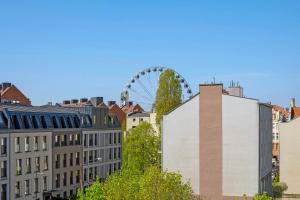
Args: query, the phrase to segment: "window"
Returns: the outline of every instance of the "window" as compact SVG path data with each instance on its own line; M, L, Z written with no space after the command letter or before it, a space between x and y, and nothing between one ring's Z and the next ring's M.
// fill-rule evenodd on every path
M140 120L142 123L144 119L142 118L140 118Z
M91 168L93 167L89 168L89 180L92 180L93 178L93 168Z
M84 160L84 164L87 164L87 151L84 151L84 155L83 160Z
M96 180L97 174L97 167L94 167L94 180Z
M64 172L63 177L63 186L66 186L67 184L67 174L68 173Z
M89 146L93 146L93 134L90 134L89 137Z
M70 174L70 185L73 185L73 171L71 171Z
M1 138L1 155L6 155L7 153L7 138Z
M86 133L84 136L84 146L87 147L87 139L88 135Z
M109 151L109 159L111 162L112 158L112 148L110 148Z
M137 119L133 118L133 122L137 121L135 120Z
M84 171L84 181L87 181L87 168L85 168Z
M34 138L34 151L38 151L38 138L40 137L36 136Z
M30 187L29 189L30 186L30 184L29 180L25 180L25 195L29 195L30 191Z
M12 124L14 125L15 129L20 129L21 128L17 115L13 115L12 118Z
M47 124L45 118L45 116L40 116L41 123L43 128L47 128Z
M65 121L63 116L61 116L59 117L61 125L62 128L66 128L66 126Z
M15 140L15 153L20 153L20 137L16 137Z
M116 153L117 149L118 148L114 148L113 155L114 155L113 157L114 161L117 157L116 156L117 151Z
M122 133L120 132L119 131L118 143L121 144Z
M63 157L63 167L67 167L67 154L64 154Z
M15 197L18 198L20 197L20 183L18 180L15 185Z
M112 133L110 133L109 136L109 143L111 146L112 142Z
M54 128L59 128L58 125L57 121L55 116L52 116L51 119L52 119L52 123Z
M40 171L40 159L41 158L37 157L35 159L35 168L36 166L35 171L38 172Z
M61 138L61 146L66 146L67 144L67 135L63 135Z
M60 146L60 137L61 136L57 135L55 137L55 145L56 147Z
M76 183L79 183L80 181L80 170L77 170L76 175Z
M48 156L45 156L44 159L44 171L47 171L48 169Z
M26 171L27 175L29 173L31 173L31 158L26 158Z
M35 184L35 191L33 192L38 193L39 190L38 187L39 182L38 184L38 178L35 178L34 182Z
M97 134L94 134L94 145L97 146L98 144L97 138L98 140Z
M71 189L70 191L70 195L72 198L73 194L73 189Z
M118 143L117 142L117 133L114 133L114 144Z
M56 174L56 179L55 180L56 184L56 188L59 188L60 186L60 174Z
M119 146L118 151L118 159L121 159L121 148Z
M43 136L43 140L42 147L43 150L47 150L47 136Z
M7 178L7 161L2 161L1 164L1 178Z
M69 145L73 145L74 141L74 137L73 134L70 134L69 137Z
M93 150L89 151L89 163L92 163L93 161L93 151L91 151Z
M72 128L72 125L70 117L69 116L65 119L67 119L68 128Z
M16 175L21 175L22 173L22 160L20 159L18 159L16 163Z
M25 137L25 152L31 151L29 149L29 137Z
M40 128L39 127L39 126L36 116L32 116L33 127L36 129Z
M60 169L60 156L58 153L56 156L56 161L55 159L56 165L57 170L59 167Z
M43 190L46 191L47 189L47 177L45 175L43 178Z
M63 197L65 200L67 196L67 192L65 190L63 193Z
M7 184L2 184L1 189L1 200L7 200Z
M80 153L78 151L75 156L76 158L76 165L80 165Z
M94 150L94 160L95 162L98 161L99 157L98 159L98 151L96 150Z
M75 137L75 145L80 145L80 134L76 134Z
M73 166L73 153L70 153L70 166Z

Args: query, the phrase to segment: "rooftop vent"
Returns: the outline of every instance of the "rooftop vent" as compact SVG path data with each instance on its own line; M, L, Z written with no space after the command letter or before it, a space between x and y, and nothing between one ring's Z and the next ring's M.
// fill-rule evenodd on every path
M92 97L91 100L92 105L95 107L101 103L103 102L103 97Z
M71 102L73 104L77 104L79 102L78 99L72 99Z
M112 106L112 105L116 104L116 101L108 101L108 106Z
M65 105L70 104L70 100L64 100L63 103Z
M80 103L84 103L88 102L88 99L86 98L81 98L80 101Z
M9 82L3 82L1 88L3 90L7 89L5 88L11 87L11 83Z

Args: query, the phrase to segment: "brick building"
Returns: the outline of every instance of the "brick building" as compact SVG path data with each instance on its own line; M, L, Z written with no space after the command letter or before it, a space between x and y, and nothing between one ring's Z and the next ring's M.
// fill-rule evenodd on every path
M1 84L0 85L0 102L8 102L17 103L21 105L28 106L32 105L31 104L31 101L14 85L10 83L5 82Z

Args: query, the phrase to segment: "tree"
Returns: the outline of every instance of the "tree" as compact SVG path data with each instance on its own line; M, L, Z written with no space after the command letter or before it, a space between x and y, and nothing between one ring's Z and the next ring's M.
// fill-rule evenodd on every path
M141 199L146 200L154 200L159 199L172 200L174 199L189 200L193 199L191 186L187 183L182 183L181 178L182 178L180 174L174 173L162 172L159 168L154 166L147 169L143 175L140 180L140 190L139 194Z
M103 186L104 193L105 199L110 200L123 200L128 199L133 200L138 199L139 187L139 183L140 173L137 171L129 170L124 168L120 171L109 176Z
M77 200L104 200L105 198L104 199L103 187L100 182L99 177L97 177L95 182L91 185L84 190L86 191L78 190L77 193Z
M160 165L160 155L159 153L160 141L159 137L155 135L155 132L151 125L151 124L144 122L135 128L130 130L127 135L126 139L123 143L123 155L122 164L124 168L131 170L139 171L142 173L149 167L155 165Z
M160 75L159 85L157 90L155 103L156 117L156 122L159 126L160 125L163 115L170 111L176 107L181 104L182 100L181 98L182 94L182 89L180 83L180 82L175 76L175 72L169 69L165 71Z

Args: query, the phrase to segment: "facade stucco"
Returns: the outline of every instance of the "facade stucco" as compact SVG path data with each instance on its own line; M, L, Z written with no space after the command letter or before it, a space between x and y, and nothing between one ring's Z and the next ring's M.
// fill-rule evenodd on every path
M280 123L279 127L280 133L280 143L281 141L280 148L280 181L288 184L288 190L284 193L289 194L300 194L300 157L300 136L299 132L300 128L300 118L297 118L287 123Z
M258 161L259 149L259 109L257 101L248 99L225 95L222 96L223 111L222 113L223 117L223 189L223 196L243 196L243 194L252 195L258 193L258 177L259 165Z
M163 154L162 158L163 162L163 169L165 170L177 172L179 171L182 175L184 181L190 181L193 190L195 194L199 194L199 180L200 182L199 166L200 162L199 161L199 95L195 96L195 97L164 117L162 131L163 129L163 139L162 150Z

